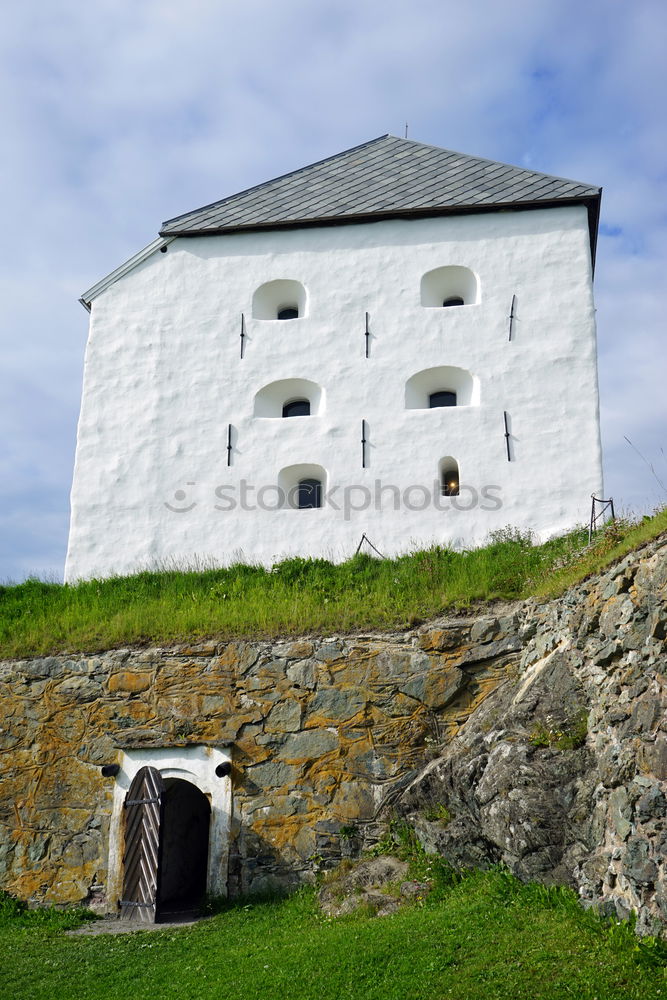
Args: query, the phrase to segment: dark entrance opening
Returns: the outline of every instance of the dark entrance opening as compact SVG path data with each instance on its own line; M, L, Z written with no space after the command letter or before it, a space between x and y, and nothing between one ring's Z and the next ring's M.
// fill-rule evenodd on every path
M207 798L196 786L182 779L166 778L165 782L164 809L161 843L160 884L158 899L158 918L161 922L197 912L206 894L210 815L210 805Z

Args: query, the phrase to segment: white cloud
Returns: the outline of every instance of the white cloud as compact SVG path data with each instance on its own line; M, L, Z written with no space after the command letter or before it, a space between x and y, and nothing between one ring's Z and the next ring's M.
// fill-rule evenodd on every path
M608 484L617 495L640 505L653 488L652 476L641 460L627 472L634 459L622 435L659 456L664 415L661 369L664 365L664 278L667 249L665 218L664 48L667 10L661 0L636 0L632 5L599 0L583 5L572 0L472 0L465 8L448 0L323 0L248 0L242 5L222 0L100 0L87 5L76 0L28 1L4 12L0 90L5 108L4 229L1 244L3 325L0 413L6 434L3 469L9 524L0 576L37 569L40 513L48 511L49 544L44 543L44 568L52 568L66 536L66 510L86 319L75 297L154 236L162 220L388 131L400 134L407 118L413 138L604 185L603 220L621 232L600 239L597 291L604 441L608 452Z

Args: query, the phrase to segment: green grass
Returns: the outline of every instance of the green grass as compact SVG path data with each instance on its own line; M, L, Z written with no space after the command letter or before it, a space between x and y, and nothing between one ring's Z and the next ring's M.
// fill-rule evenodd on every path
M32 579L17 585L0 586L0 658L80 651L89 652L128 644L190 642L214 636L219 639L269 637L361 629L405 628L451 608L461 608L477 602L524 597L533 593L546 599L667 528L667 510L633 527L623 522L600 534L593 548L581 555L588 536L582 529L540 545L532 545L530 538L510 529L496 534L488 546L464 553L438 547L385 561L362 554L338 566L324 560L290 559L267 571L258 566L238 565L218 570L146 572L127 577L65 585Z
M579 558L549 574L544 575L533 588L532 593L540 599L548 600L558 596L571 586L588 576L602 571L605 567L618 560L633 550L650 541L667 531L667 507L660 510L651 517L643 517L639 523L634 524L621 520L609 525L599 536L595 545L581 553Z
M667 995L665 947L651 939L638 940L628 925L608 923L579 907L575 895L567 890L522 884L502 869L472 874L389 917L326 919L319 913L312 890L303 890L287 900L239 904L191 928L113 936L73 937L64 935L54 922L0 920L0 996L17 1000L201 1000L361 1000L560 1000L656 1000Z

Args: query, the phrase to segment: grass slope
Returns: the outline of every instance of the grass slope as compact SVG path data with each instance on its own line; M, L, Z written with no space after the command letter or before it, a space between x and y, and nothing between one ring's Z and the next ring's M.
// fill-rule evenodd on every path
M495 535L488 546L464 553L440 547L385 561L362 554L338 566L319 559L290 559L268 570L243 564L217 570L148 572L106 580L63 585L32 579L18 585L0 586L0 658L42 655L60 651L91 651L131 644L189 641L206 638L269 637L359 629L403 628L452 608L495 599L511 599L535 594L546 599L667 529L667 509L634 527L620 521L599 535L592 549L585 549L586 532L580 530L541 545L532 545L530 538L508 529Z
M667 995L665 947L651 939L639 942L628 925L608 923L581 909L571 891L522 884L503 870L475 873L390 917L355 916L332 921L319 914L313 890L303 890L285 901L241 903L192 928L109 936L65 936L57 923L72 926L72 915L0 920L0 995L15 1000L184 1000L368 1000L560 1000L654 1000Z

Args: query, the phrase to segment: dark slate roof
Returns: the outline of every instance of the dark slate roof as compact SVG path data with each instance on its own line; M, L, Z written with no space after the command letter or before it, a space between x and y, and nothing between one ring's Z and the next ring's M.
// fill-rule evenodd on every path
M400 216L421 216L584 202L588 205L592 243L596 232L600 188L518 167L455 152L406 139L386 135L165 222L160 232L162 236L189 236L249 230L342 223Z

